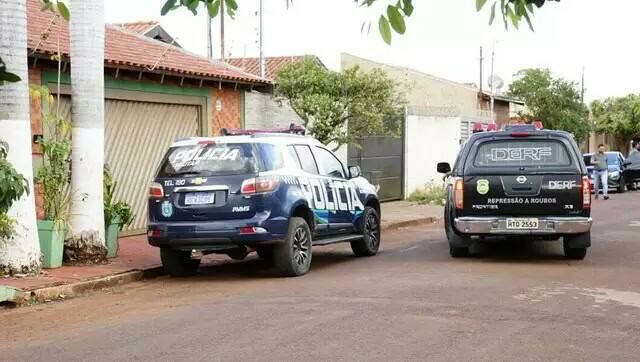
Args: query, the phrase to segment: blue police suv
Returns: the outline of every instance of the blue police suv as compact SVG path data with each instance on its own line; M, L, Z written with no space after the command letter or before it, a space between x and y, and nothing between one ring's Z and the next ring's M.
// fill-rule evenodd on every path
M203 255L214 253L226 254L235 259L242 259L255 250L260 257L273 263L280 275L287 276L301 276L310 269L313 247L348 241L356 256L374 256L380 247L380 206L375 187L360 175L360 168L355 165L346 169L338 158L325 146L313 138L301 135L270 133L250 133L219 137L182 139L172 144L163 159L149 191L148 210L148 240L151 245L159 247L164 268L171 276L188 276L196 273Z

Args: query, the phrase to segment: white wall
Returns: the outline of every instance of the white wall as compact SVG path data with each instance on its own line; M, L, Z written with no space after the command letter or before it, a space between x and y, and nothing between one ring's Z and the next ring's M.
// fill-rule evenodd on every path
M245 116L244 125L245 129L257 129L288 128L292 122L298 125L304 125L302 120L297 114L286 102L279 104L271 93L249 92L245 92ZM334 152L338 158L347 166L347 153L348 147L344 145ZM328 147L333 150L336 146L331 144Z
M245 92L245 118L244 120L245 128L250 129L288 128L291 122L301 126L303 123L299 116L285 103L280 105L272 94L268 93L252 92Z
M449 162L453 164L460 148L460 136L461 122L459 117L420 116L408 115L406 124L405 167L405 197L409 196L412 192L430 182L442 182L442 175L436 172L437 162Z

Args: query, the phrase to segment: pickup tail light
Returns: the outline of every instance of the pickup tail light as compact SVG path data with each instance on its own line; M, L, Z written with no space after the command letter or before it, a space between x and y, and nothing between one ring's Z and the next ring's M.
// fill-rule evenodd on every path
M158 183L152 183L149 188L149 198L154 199L160 199L164 197L164 194L162 185Z
M258 177L244 180L241 187L241 194L246 195L267 193L275 191L279 185L279 180L275 177L266 176L268 177Z
M462 178L456 178L454 181L454 200L455 208L458 209L463 209L464 207L464 201L463 203L464 195L464 183Z
M590 209L591 207L591 184L590 179L586 176L585 175L582 179L582 187L583 209Z

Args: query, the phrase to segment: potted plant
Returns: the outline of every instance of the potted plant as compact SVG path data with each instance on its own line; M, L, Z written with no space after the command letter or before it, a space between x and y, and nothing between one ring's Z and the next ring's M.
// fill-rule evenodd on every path
M31 92L32 97L41 98L44 110L42 117L45 133L41 139L37 142L41 147L43 155L43 163L38 169L36 179L43 197L44 220L38 220L39 239L42 253L44 258L43 263L43 268L56 268L62 265L65 232L68 228L68 221L70 201L70 191L69 187L71 142L70 138L71 122L49 111L54 101L46 87L32 87Z
M105 219L105 239L108 252L107 253L108 258L116 257L118 252L118 233L124 228L132 223L134 216L130 205L122 201L114 202L114 194L118 183L114 181L108 165L104 165L103 178L104 215Z

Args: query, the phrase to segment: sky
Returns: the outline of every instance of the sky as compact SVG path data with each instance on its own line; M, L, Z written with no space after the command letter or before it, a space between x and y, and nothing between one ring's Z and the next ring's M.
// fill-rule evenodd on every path
M531 32L526 25L506 31L499 16L492 27L488 25L489 9L476 13L475 0L414 0L415 12L408 20L406 35L395 36L391 45L384 44L377 31L377 17L392 0L378 0L379 4L369 9L357 7L353 0L295 0L287 7L287 0L264 0L264 56L317 55L331 69L340 70L340 53L344 52L388 64L410 68L462 83L479 83L480 64L479 47L484 47L484 85L490 72L491 52L495 48L494 72L508 84L519 69L539 67L549 68L555 76L580 82L584 67L587 100L640 92L639 49L634 41L640 29L637 16L640 12L640 0L563 0L549 3L537 11L533 20L535 32ZM185 9L176 10L165 16L159 16L164 0L108 0L105 4L105 21L110 23L157 20L184 48L206 56L206 20L204 8L195 16ZM237 0L239 9L234 19L225 18L225 53L233 57L259 56L258 18L259 0ZM220 56L220 25L217 17L213 23L214 56ZM367 23L372 24L369 32Z

